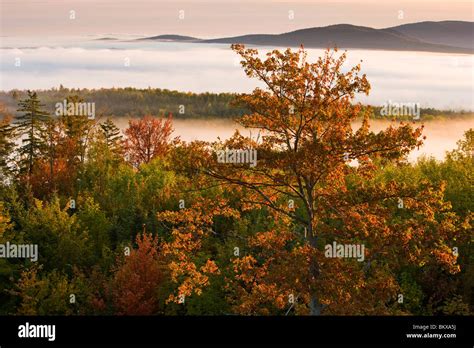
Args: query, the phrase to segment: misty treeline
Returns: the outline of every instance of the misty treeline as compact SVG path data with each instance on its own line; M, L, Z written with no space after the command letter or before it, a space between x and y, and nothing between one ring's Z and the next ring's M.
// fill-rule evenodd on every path
M30 315L82 314L127 315L420 315L472 314L474 277L472 243L474 130L468 130L456 149L446 154L444 161L421 157L416 163L407 162L408 153L423 143L422 127L401 122L377 133L370 131L370 112L352 100L357 93L369 93L370 85L358 66L342 72L345 54L336 59L328 52L315 63L307 63L304 51L274 51L262 60L257 51L233 44L234 51L241 56L245 73L264 82L267 87L237 97L249 111L237 120L242 126L261 130L260 137L248 139L237 132L228 140L184 142L172 136L172 118L145 117L130 120L127 130L120 132L111 119L99 122L80 115L51 116L45 108L39 94L32 92L18 101L19 118L5 118L0 126L1 177L0 196L0 245L38 245L38 260L0 256L0 313ZM249 149L257 153L257 165L219 161L216 152ZM325 253L325 247L333 244L365 246L363 258ZM66 95L68 102L81 102L81 95ZM359 129L353 129L352 122L362 115L363 121Z
M46 110L54 115L56 104L61 102L69 96L75 95L87 102L95 102L96 114L100 116L121 117L141 117L148 115L167 117L170 113L177 118L229 118L243 115L245 109L232 104L235 94L227 93L214 94L210 93L188 93L155 88L139 89L133 88L72 89L61 87L52 89L36 91ZM12 112L16 111L17 101L27 96L27 91L14 90L7 92L0 92L0 102L6 105L8 111Z
M49 113L54 114L56 110L56 104L61 103L69 96L75 95L87 102L95 103L97 115L103 117L142 117L146 115L152 115L158 117L167 117L170 113L176 118L233 118L240 117L249 111L245 105L236 103L237 94L231 93L189 93L156 88L139 89L135 88L118 88L82 89L66 88L62 86L46 90L37 90L37 95ZM439 110L432 108L420 108L420 118L424 120L473 117L473 113L468 111ZM17 116L17 105L18 101L27 97L27 90L13 90L8 92L0 91L0 102L6 106L6 111ZM390 118L411 120L414 116L394 115L385 115L381 113L382 106L374 105L370 110L372 118Z

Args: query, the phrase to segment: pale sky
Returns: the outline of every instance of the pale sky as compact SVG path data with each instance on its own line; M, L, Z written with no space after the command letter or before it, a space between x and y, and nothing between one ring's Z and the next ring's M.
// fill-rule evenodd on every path
M346 23L380 28L421 21L460 20L473 21L474 0L326 0L313 1L309 0L262 0L258 1L240 0L190 0L186 1L158 0L0 0L0 20L1 36L15 36L30 37L34 36L91 35L124 35L128 34L143 35L179 34L205 38L239 35L253 33L279 33L304 28Z

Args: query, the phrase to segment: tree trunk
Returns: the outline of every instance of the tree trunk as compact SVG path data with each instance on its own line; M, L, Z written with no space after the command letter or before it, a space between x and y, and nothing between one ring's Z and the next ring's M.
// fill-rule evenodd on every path
M317 293L313 289L311 296L309 305L310 311L309 315L321 315L322 305L319 301ZM310 265L309 271L311 276L314 282L320 274L319 266L316 259L313 259ZM316 248L317 237L313 234L312 225L313 224L309 223L307 229L308 227L308 232L307 236L309 243L311 247Z
M321 315L322 306L319 302L318 298L316 294L312 294L311 297L309 305L310 309L310 315L313 316L317 316Z

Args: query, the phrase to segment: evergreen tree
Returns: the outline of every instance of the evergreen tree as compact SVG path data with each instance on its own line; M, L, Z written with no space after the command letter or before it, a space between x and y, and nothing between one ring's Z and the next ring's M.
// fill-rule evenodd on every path
M40 134L45 121L48 120L49 116L47 112L43 109L44 105L41 104L36 92L28 91L28 98L21 100L20 99L18 111L22 113L15 123L16 130L19 136L23 137L22 144L19 150L20 158L21 156L20 167L20 171L28 173L30 175L32 173L34 162L39 155L42 145Z
M15 147L13 127L11 125L12 116L6 111L5 105L0 105L0 113L3 117L0 121L0 180L4 180L11 173L11 169L9 163L9 157L12 153Z
M105 139L105 143L108 149L109 149L113 152L120 152L122 143L122 136L120 130L109 117L105 122L100 125L103 135Z
M61 139L61 131L60 122L52 118L45 121L39 135L42 146L41 151L41 157L47 165L48 178L47 183L51 192L54 185L55 173L55 168L57 160L60 155L59 146Z
M9 170L8 162L8 158L11 153L13 149L15 144L13 140L13 129L10 123L11 118L5 117L0 121L0 176L4 176Z
M77 115L68 113L61 116L61 121L63 125L66 144L70 151L71 151L69 161L72 163L76 163L78 159L81 164L84 163L88 143L91 132L93 128L94 122L85 115ZM83 103L84 99L76 95L72 96L66 97L67 105L71 104Z

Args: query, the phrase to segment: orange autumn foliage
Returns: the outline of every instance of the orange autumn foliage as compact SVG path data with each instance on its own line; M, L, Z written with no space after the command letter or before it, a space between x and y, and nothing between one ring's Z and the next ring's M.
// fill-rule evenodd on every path
M130 251L130 255L122 257L119 261L114 273L111 289L112 302L117 314L124 315L150 315L158 313L158 289L164 278L164 268L161 257L158 250L158 239L150 234L145 233L136 237L137 248Z
M287 298L291 293L300 300L293 307L299 314L378 314L399 313L395 297L399 289L395 272L408 265L436 264L452 274L458 272L457 258L450 247L458 233L457 220L443 201L443 187L401 185L395 181L381 182L376 180L377 170L386 163L402 164L408 153L422 144L422 127L414 129L410 124L393 125L377 133L370 131L369 110L353 100L357 93L369 94L370 86L365 75L359 76L360 66L342 70L347 54L328 51L314 63L308 63L305 50L270 51L263 60L256 49L247 49L242 45L232 45L239 55L246 74L261 81L264 86L239 97L240 102L251 111L238 120L243 127L259 130L260 140L245 138L237 132L231 139L213 144L215 149L256 149L259 163L255 166L214 161L204 172L232 191L245 190L241 203L244 209L268 208L279 223L277 228L259 233L249 242L253 249L248 255L234 260L235 281L232 286L239 296L233 298L236 310L243 314L270 314L289 309ZM335 241L342 244L365 245L364 260L325 257L324 246ZM404 209L397 209L398 199L404 199ZM362 118L361 126L354 130L354 122Z
M126 137L125 144L126 152L129 158L129 160L135 167L139 167L143 163L148 163L155 157L163 156L168 151L170 138L172 131L172 119L171 115L166 119L159 119L148 115L140 119L129 121L129 126L125 131Z
M212 227L215 216L238 217L238 212L232 208L228 207L226 201L222 199L211 200L207 199L198 199L191 207L183 209L179 211L168 211L157 214L160 221L169 223L173 226L171 233L171 240L163 244L163 252L167 260L171 275L172 281L177 284L177 289L175 294L171 294L167 301L179 303L185 298L194 294L200 295L204 287L208 286L210 281L209 276L220 272L215 262L210 259L204 261L200 261L197 256L202 247L203 239L213 233Z

